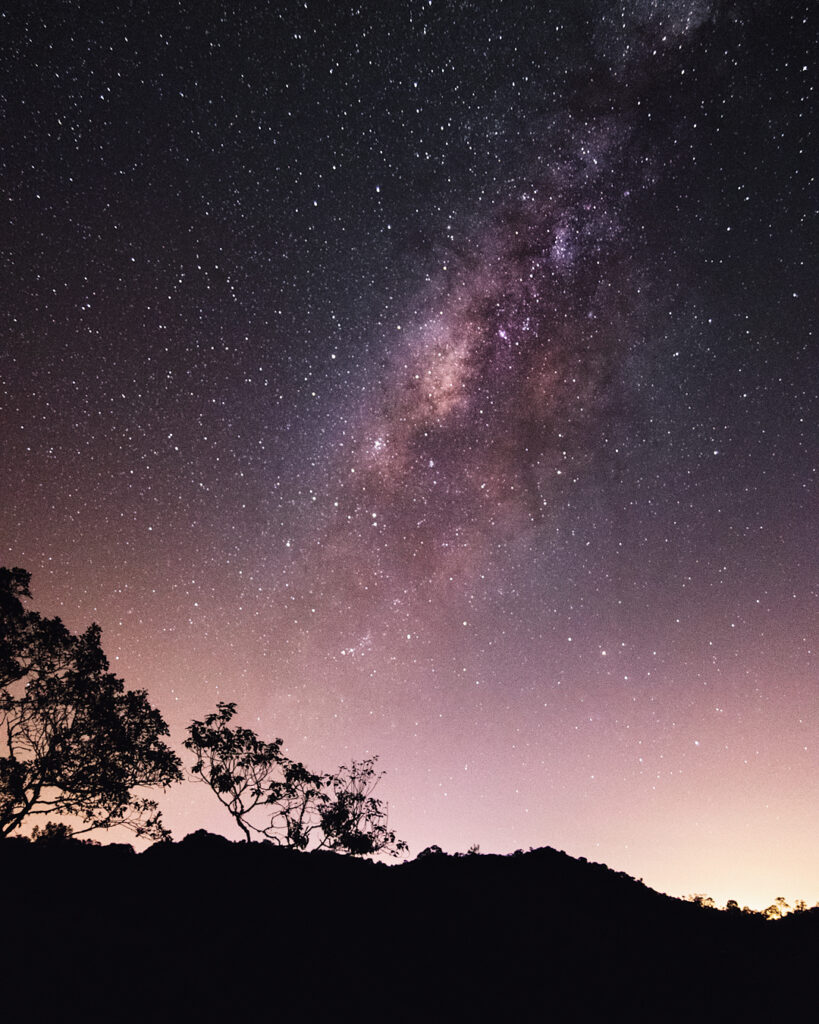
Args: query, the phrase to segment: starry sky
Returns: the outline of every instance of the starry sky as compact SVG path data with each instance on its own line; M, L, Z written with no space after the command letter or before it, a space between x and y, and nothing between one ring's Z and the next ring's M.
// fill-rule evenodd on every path
M112 667L163 711L179 750L187 722L235 700L240 720L319 771L378 753L392 828L412 847L503 852L545 844L610 865L675 896L698 891L764 908L777 896L819 900L819 705L813 649L816 615L815 93L816 12L809 3L759 0L479 0L338 3L36 2L0 4L2 230L0 234L0 562L31 570L35 607L79 630L97 620ZM235 835L214 797L191 781L162 800L176 838L200 827Z

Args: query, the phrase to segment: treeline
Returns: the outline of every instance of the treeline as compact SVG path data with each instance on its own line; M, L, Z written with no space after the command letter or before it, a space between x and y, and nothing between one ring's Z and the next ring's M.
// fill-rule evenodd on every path
M730 914L742 914L748 916L757 916L769 920L776 920L793 913L802 913L810 909L819 909L819 902L814 908L809 908L807 903L803 900L796 900L791 908L785 898L780 896L776 898L774 902L765 909L758 911L746 906L741 907L736 900L731 899L727 900L724 910ZM686 898L691 902L705 908L716 909L716 903L711 897L704 894L692 894Z
M47 618L25 607L31 597L29 572L19 568L0 568L0 838L31 831L35 838L70 837L119 826L149 841L169 839L157 802L142 794L146 788L165 789L183 780L182 762L165 740L169 728L144 691L127 690L123 681L113 674L101 646L101 630L95 623L77 637L57 618ZM189 725L184 745L195 757L192 774L205 782L227 810L248 843L254 837L301 850L325 849L361 856L376 854L396 856L408 849L388 826L387 805L372 794L383 774L376 769L377 757L354 762L331 773L317 773L285 755L281 738L265 741L250 729L232 726L236 704L218 703L216 711Z

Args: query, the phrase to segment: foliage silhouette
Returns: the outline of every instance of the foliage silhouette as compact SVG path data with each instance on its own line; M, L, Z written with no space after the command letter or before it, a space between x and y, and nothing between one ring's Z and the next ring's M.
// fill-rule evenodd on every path
M333 796L319 807L321 827L329 849L361 856L384 852L394 857L408 850L406 842L396 839L394 832L389 829L385 803L371 795L384 773L376 771L377 756L339 767L337 773L323 776L325 786L330 786Z
M283 740L263 741L250 729L229 726L236 712L236 704L219 702L216 711L190 724L184 746L197 757L192 770L211 788L249 842L254 834L280 845L300 849L327 849L361 856L380 853L396 856L408 848L388 827L386 806L371 794L383 774L376 771L374 757L339 768L335 774L317 774L282 753Z
M71 835L122 825L140 837L161 839L169 837L155 801L135 795L137 787L166 787L182 778L180 758L162 740L169 731L160 713L149 704L145 691L126 691L123 681L108 671L109 665L100 645L100 627L93 623L81 636L74 636L58 618L49 619L25 608L22 600L30 597L30 574L24 570L0 568L0 836L8 836L26 825L32 816L71 816Z
M421 860L428 857L442 857L446 856L441 847L436 844L433 844L418 853L416 860Z
M714 909L716 905L712 897L705 894L691 894L687 899L698 906L705 908Z
M791 909L784 897L780 896L775 899L774 903L769 906L762 911L763 915L769 920L776 920L786 915Z

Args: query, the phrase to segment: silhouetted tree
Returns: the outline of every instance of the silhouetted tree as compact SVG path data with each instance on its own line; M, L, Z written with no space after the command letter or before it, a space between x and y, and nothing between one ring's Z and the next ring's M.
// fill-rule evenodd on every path
M283 740L263 741L250 729L229 726L236 712L236 704L219 702L216 711L190 724L184 745L197 757L192 771L201 777L229 812L249 842L254 834L295 849L327 849L359 855L386 853L394 856L408 848L388 827L386 806L371 794L383 774L375 771L376 757L339 768L338 773L317 775L282 753Z
M762 911L763 915L769 920L775 920L784 916L790 911L790 907L784 897L781 896L776 898L773 904L766 908Z
M326 848L361 855L383 852L396 855L407 850L407 844L396 839L394 832L389 830L387 813L385 804L371 795L384 773L376 772L377 757L373 757L338 769L338 773L324 776L324 784L333 794L329 801L320 805L319 814Z
M100 644L100 627L94 624L78 637L69 632L59 618L49 619L26 609L22 601L30 596L30 574L22 569L0 569L0 835L7 836L24 826L32 816L71 816L71 835L122 825L141 837L158 839L167 837L156 802L134 795L137 787L166 787L182 778L180 760L161 738L169 733L161 714L149 704L145 691L126 691L123 681L112 674Z
M308 845L311 833L319 826L315 804L323 797L321 777L308 772L301 763L293 761L282 753L283 740L262 741L253 730L229 725L236 712L236 703L218 702L216 711L190 724L184 746L196 755L192 772L202 778L229 812L249 842L254 831L284 845L303 848ZM269 822L260 828L255 825L253 812L260 807L265 809L264 819Z
M30 838L32 842L42 845L60 844L71 841L75 842L71 829L63 822L47 821L44 826L35 826L32 831ZM93 844L94 840L85 840L79 842L84 842L89 844Z
M705 894L693 894L685 898L689 901L701 907L715 909L715 902L712 897Z

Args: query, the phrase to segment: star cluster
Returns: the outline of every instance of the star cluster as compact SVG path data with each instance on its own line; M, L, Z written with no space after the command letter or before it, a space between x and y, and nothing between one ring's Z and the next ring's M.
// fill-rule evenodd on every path
M186 723L229 699L262 735L286 737L292 755L322 769L378 752L393 826L416 852L428 844L502 851L547 844L621 868L670 893L699 892L765 907L778 895L818 899L815 505L815 21L809 5L727 0L377 4L149 4L94 9L68 1L2 10L3 219L0 360L0 541L4 563L32 570L36 606L78 628L99 620L105 649L129 685L147 688L180 742ZM167 818L174 831L230 828L193 783L167 795Z

